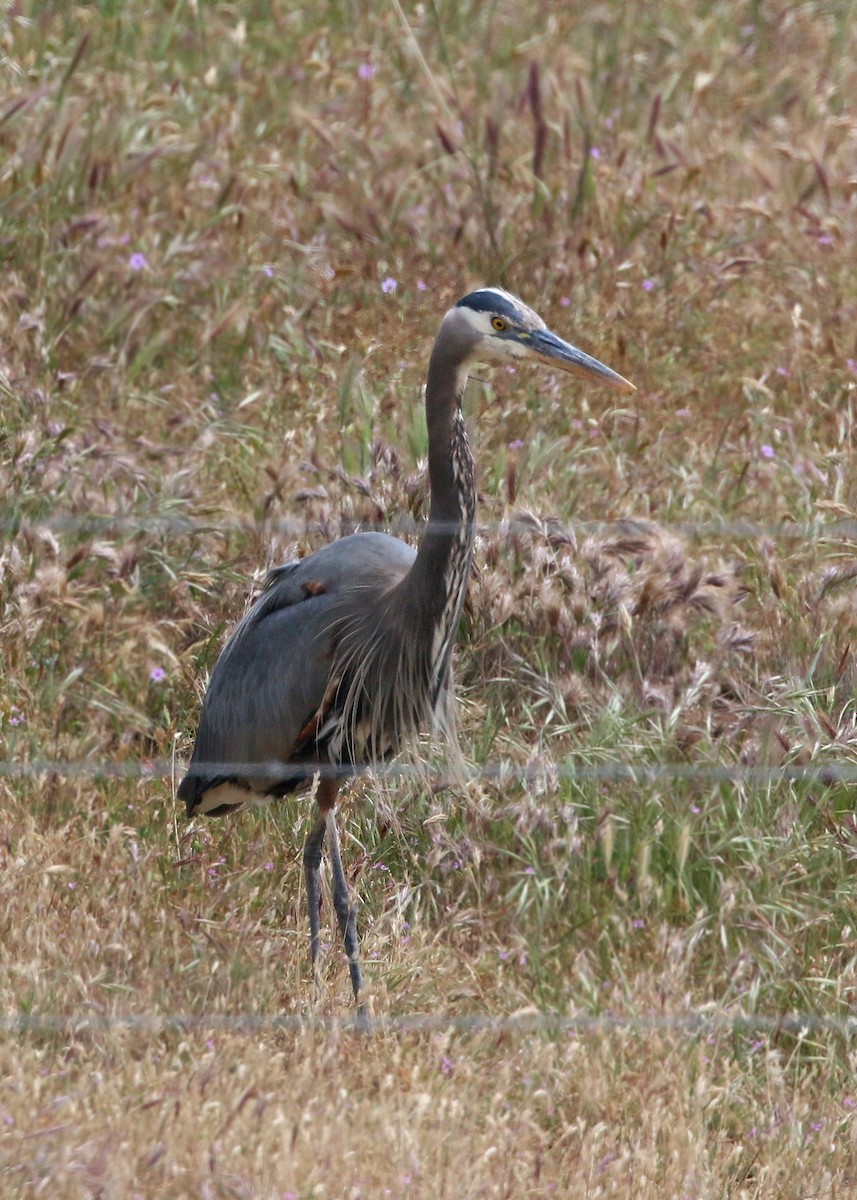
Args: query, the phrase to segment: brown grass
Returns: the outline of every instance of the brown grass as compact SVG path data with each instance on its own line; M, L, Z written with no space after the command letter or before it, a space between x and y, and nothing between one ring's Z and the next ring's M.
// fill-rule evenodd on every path
M533 14L507 3L410 7L102 3L83 6L13 3L0 18L0 288L2 737L0 991L6 1020L0 1075L0 1195L67 1197L846 1197L854 1192L855 819L848 770L855 767L853 404L857 390L856 42L847 4L555 7ZM336 1022L351 1011L338 942L328 949L322 1003L311 996L300 862L308 806L298 801L229 822L186 825L173 800L206 673L263 566L365 524L414 530L426 513L420 388L429 344L445 306L484 282L510 286L564 333L639 384L630 403L521 370L474 381L467 399L480 468L482 538L458 655L465 782L426 746L430 790L411 777L359 782L349 801L345 854L358 897L371 1004L382 1026L363 1038ZM514 1013L604 1019L576 1032L504 1023ZM418 1016L499 1018L491 1028L407 1029ZM276 1016L308 1020L298 1029L273 1027Z

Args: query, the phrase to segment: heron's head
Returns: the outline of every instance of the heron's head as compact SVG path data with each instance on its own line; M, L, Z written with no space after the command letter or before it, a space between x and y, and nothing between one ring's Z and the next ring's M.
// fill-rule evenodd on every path
M484 362L513 362L529 360L549 365L627 393L635 391L634 385L600 362L560 338L548 329L541 317L513 295L496 288L484 288L468 294L449 311L444 321L465 349L463 357Z

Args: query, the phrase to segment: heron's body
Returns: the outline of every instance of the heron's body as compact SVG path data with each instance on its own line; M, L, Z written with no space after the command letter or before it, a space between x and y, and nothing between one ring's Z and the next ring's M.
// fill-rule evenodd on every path
M370 748L351 745L343 737L344 701L349 689L348 671L342 661L344 648L361 633L365 621L379 623L392 593L404 583L416 552L400 540L376 532L341 539L302 560L292 561L270 573L260 597L233 634L215 670L205 702L212 718L202 721L194 750L194 764L207 764L204 774L189 773L180 792L193 812L218 812L256 797L282 796L312 779L320 764L347 767ZM395 631L387 629L387 645L396 639ZM300 653L307 644L313 647L312 656Z
M461 400L472 360L534 358L602 381L621 390L634 390L622 377L550 334L539 317L516 299L496 289L483 289L466 297L445 316L430 360L426 392L431 500L428 526L417 550L381 533L354 534L271 572L261 595L233 634L216 665L205 700L189 770L178 791L190 815L222 812L243 802L282 796L320 777L316 795L321 814L304 848L314 964L319 944L318 873L324 837L328 837L333 873L334 903L345 940L355 997L362 983L357 954L356 922L341 863L334 811L340 780L358 766L382 760L397 751L404 739L434 719L445 725L451 685L451 653L471 569L476 498L472 460L461 414Z

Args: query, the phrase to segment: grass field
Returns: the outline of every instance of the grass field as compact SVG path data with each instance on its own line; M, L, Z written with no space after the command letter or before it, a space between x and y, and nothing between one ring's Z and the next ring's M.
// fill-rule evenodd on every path
M474 1200L485 1197L798 1198L857 1196L855 815L857 264L857 39L853 3L557 5L430 3L37 3L14 0L0 16L0 400L2 407L0 958L0 1193L3 1197ZM300 849L312 812L305 798L222 822L187 822L174 801L208 670L264 567L367 524L414 534L426 512L421 387L430 344L445 308L484 282L520 293L556 330L638 384L629 400L538 371L479 373L466 402L479 468L481 538L457 659L462 765L451 775L438 746L422 748L436 784L428 789L406 773L354 785L341 821L377 1031L355 1035L347 969L332 927L319 1006L311 986Z

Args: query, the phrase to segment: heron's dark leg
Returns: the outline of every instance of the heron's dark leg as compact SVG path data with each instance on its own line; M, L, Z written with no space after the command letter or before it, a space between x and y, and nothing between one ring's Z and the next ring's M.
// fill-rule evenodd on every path
M356 921L356 908L351 898L342 863L339 837L335 819L335 812L332 806L326 814L329 853L331 865L333 892L333 901L339 924L343 935L355 1000L359 1000L359 993L362 986L362 974L359 961L359 951Z
M318 969L317 964L320 941L320 898L319 875L323 846L327 825L327 812L322 810L304 845L303 856L310 923L311 943L311 957L314 980L318 987Z
M335 821L335 804L340 782L335 779L322 779L319 783L316 799L320 810L318 819L306 841L303 854L310 919L311 951L314 976L318 984L317 963L320 940L320 905L319 872L325 835L327 832L332 879L333 904L344 940L354 995L357 1000L362 984L356 922L356 910L351 900L342 862L338 831Z

